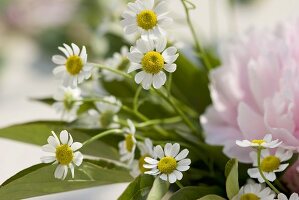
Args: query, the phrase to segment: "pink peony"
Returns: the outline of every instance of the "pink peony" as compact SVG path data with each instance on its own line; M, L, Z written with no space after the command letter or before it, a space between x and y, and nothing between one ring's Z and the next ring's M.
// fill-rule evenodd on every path
M211 82L210 87L211 95L213 103L200 118L200 120L206 134L206 142L213 145L223 145L225 154L230 157L235 157L244 162L250 162L249 153L251 149L238 147L235 143L236 140L251 139L262 139L266 134L271 133L274 139L278 139L282 140L284 145L298 149L299 145L299 20L297 23L280 26L275 32L265 31L251 31L242 38L235 42L225 46L221 50L222 66L212 71L210 75Z

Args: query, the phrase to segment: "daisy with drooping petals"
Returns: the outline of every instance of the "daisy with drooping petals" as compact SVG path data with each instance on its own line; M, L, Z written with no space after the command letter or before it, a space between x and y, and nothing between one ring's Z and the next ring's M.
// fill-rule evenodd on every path
M176 180L181 180L183 176L182 171L186 171L190 168L191 160L186 158L189 152L187 149L182 150L179 154L180 149L180 145L177 143L173 144L169 143L167 143L164 148L164 152L161 146L159 145L154 148L154 153L155 153L154 157L147 157L144 159L146 163L147 164L143 164L144 168L150 169L150 171L146 171L145 174L149 174L151 175L158 176L163 180L172 183L176 182Z
M254 183L251 183L247 184L240 189L238 194L231 199L233 200L274 200L275 194L270 188L264 186L264 185Z
M275 181L276 177L275 173L284 171L288 166L290 164L286 163L283 163L291 158L293 154L291 150L287 150L280 148L278 148L273 156L272 154L271 156L269 149L263 149L261 152L261 163L260 167L266 179L270 181ZM247 170L248 174L251 178L257 178L260 183L261 183L265 182L260 173L258 169L259 168L251 168ZM257 152L252 152L251 151L250 156L253 162L253 166L257 167L258 165L258 161Z
M125 46L124 45L121 49L121 51L119 54L118 52L114 53L112 58L107 59L105 63L107 67L113 68L122 71L127 71L128 68L130 64L130 62L127 57L128 52L128 48ZM104 80L110 82L115 80L120 81L121 81L125 78L124 77L120 75L113 72L107 70L103 70L102 72Z
M118 100L113 96L108 96L104 97L102 102L97 102L95 103L97 110L90 110L88 111L89 117L87 117L88 123L92 126L108 129L109 128L117 128L119 127L118 120L118 116L116 115L119 111L122 105L120 101Z
M64 47L58 47L58 49L64 53L66 57L64 57L60 55L55 55L52 57L52 61L59 66L54 69L53 72L56 77L63 79L63 85L66 86L75 87L85 79L87 79L91 76L92 70L92 66L87 64L87 55L85 46L83 46L81 51L81 53L79 48L76 44L72 43L71 46L64 44L63 43Z
M282 142L281 140L280 143L278 139L272 141L272 136L271 134L267 134L262 140L257 140L259 139L248 141L250 140L241 140L243 141L238 140L237 139L236 144L241 147L256 147L271 148L275 148L279 146Z
M120 160L123 162L125 162L130 165L131 163L132 165L133 158L134 160L136 146L137 140L136 142L135 135L136 129L133 123L129 118L127 121L129 127L127 127L123 129L125 133L125 140L120 142L119 145L120 156L121 156Z
M136 70L141 70L135 76L135 82L139 85L141 82L143 89L149 90L152 84L154 88L159 89L165 84L166 80L166 75L164 72L164 70L171 73L175 71L177 66L174 62L175 62L178 57L177 50L175 47L168 47L166 50L167 40L162 37L156 40L149 39L145 39L141 38L136 43L136 47L132 47L128 57L131 62L131 64L128 70L128 74Z
M42 147L43 151L48 152L52 154L51 156L45 156L41 157L41 161L44 163L50 163L55 162L52 164L58 164L58 165L54 173L55 178L62 179L62 180L66 178L68 172L68 168L69 168L71 172L72 178L74 178L74 165L79 166L80 166L83 160L83 156L80 151L76 151L81 148L82 144L78 142L73 142L73 139L71 135L66 130L62 130L60 134L60 138L59 140L54 131L52 131L53 136L51 136L47 139L48 143Z
M171 18L167 17L166 2L164 1L159 1L156 5L154 0L138 0L133 3L128 3L128 8L122 15L123 19L121 22L124 28L124 32L129 35L135 33L139 33L143 36L152 37L156 38L161 36L166 35L166 31L164 29L167 25L171 24L172 20Z
M62 118L64 118L68 121L71 121L75 119L77 115L77 111L82 103L78 101L82 99L81 96L81 90L78 88L73 89L69 87L60 87L57 92L58 93L55 93L53 97L56 102L53 105L53 106L57 111L58 112L62 114Z
M153 143L152 142L149 138L147 138L143 141L145 142L138 142L137 144L138 148L140 151L140 156L139 160L134 160L132 164L132 169L130 173L133 177L136 177L141 174L149 170L149 169L144 168L143 166L145 163L144 158L147 157L154 157Z
M280 193L279 195L278 193L277 200L280 200L299 200L299 197L297 193L293 193L290 197L289 199L287 197L287 196L282 193Z

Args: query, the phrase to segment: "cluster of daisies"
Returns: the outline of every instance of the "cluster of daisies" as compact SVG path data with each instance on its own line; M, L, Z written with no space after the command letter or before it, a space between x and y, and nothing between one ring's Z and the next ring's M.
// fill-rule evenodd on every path
M278 140L272 140L272 134L267 134L263 139L249 140L236 141L236 144L241 147L248 148L252 148L252 150L249 154L252 161L253 168L249 168L247 172L251 179L257 179L259 183L251 181L246 185L242 187L237 195L232 200L259 200L257 199L266 200L271 200L275 199L276 193L280 193L277 195L277 199L282 200L287 200L288 198L284 194L279 192L271 183L277 179L276 173L282 172L288 167L289 163L286 162L291 159L293 155L293 151L289 149L282 146L282 142ZM299 200L298 193L294 193L290 196L290 200ZM271 188L265 186L265 182L271 187Z

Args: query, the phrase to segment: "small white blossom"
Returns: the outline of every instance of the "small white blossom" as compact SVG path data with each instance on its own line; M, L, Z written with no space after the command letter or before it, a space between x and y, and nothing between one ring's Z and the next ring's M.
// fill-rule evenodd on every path
M280 200L299 200L299 197L297 193L293 193L290 197L289 199L288 198L285 194L281 193L279 195L278 193L277 200Z
M144 159L146 163L147 164L143 164L144 168L150 169L150 171L146 171L145 174L149 174L151 175L158 176L163 180L172 183L176 182L176 180L180 180L184 177L183 176L182 172L186 171L190 168L191 160L186 158L189 153L190 152L186 149L185 149L180 152L180 145L177 143L173 144L169 143L167 143L164 148L164 152L161 146L159 145L154 148L154 157L147 157Z
M247 199L258 200L274 200L275 194L270 188L263 186L265 185L253 183L248 183L250 184L247 184L240 189L238 194L231 199L234 200L243 200Z
M69 168L71 172L72 178L74 178L74 165L79 166L80 166L83 160L83 156L80 151L76 151L81 148L82 144L78 142L73 142L73 139L71 135L66 130L62 130L60 134L60 141L53 130L52 133L52 137L51 135L48 139L48 144L47 144L42 147L43 151L53 154L49 156L45 156L41 157L41 161L44 163L50 163L55 162L52 164L58 164L58 165L54 173L55 178L61 179L65 179L67 175L68 171L68 167Z
M267 134L263 139L257 139L249 141L250 140L241 140L243 141L238 140L237 139L236 144L241 147L256 147L271 148L275 148L279 146L282 142L281 140L280 143L278 139L272 141L272 136L271 134Z
M269 149L263 149L261 152L261 169L263 173L267 180L271 181L275 181L276 177L275 173L284 171L288 166L290 164L286 163L283 163L291 158L293 154L292 151L283 149L282 148L278 148L273 156L272 154L271 156ZM257 168L252 168L248 169L248 173L251 178L257 178L260 183L261 183L265 182L260 173L258 169L257 152L256 153L255 151L250 153L250 156L253 162L253 166Z

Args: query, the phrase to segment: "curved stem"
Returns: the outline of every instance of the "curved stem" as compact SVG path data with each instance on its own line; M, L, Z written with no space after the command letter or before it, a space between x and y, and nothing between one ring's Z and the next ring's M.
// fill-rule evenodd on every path
M179 122L183 119L179 116L174 117L161 119L155 119L147 121L142 123L136 124L136 127L141 127L139 128L153 125L162 124L170 124Z
M92 137L84 142L83 143L82 145L84 146L91 143L96 140L98 140L98 139L111 134L121 133L123 131L120 129L112 129L105 131L98 134Z
M203 60L204 66L205 66L207 71L211 70L212 68L212 67L208 59L204 50L200 44L200 43L198 39L193 25L191 21L190 15L190 8L188 8L187 4L191 4L193 7L191 9L194 9L195 7L194 8L195 5L188 1L186 0L181 0L182 4L183 4L186 15L186 19L193 37L195 44L196 49L199 54L200 58Z
M259 172L261 176L268 185L275 193L279 194L280 192L276 189L274 185L269 182L269 181L264 175L261 169L261 150L262 150L260 146L258 149L257 155L258 167Z
M132 77L132 76L122 71L118 70L114 68L109 67L104 65L93 63L88 63L90 64L94 66L94 67L98 67L98 68L110 71L125 77L131 79Z
M184 188L184 186L180 183L181 182L177 180L176 182L175 182L180 189Z
M138 99L140 95L142 88L143 87L139 86L138 87L134 96L133 105L133 109L134 111L138 111Z

